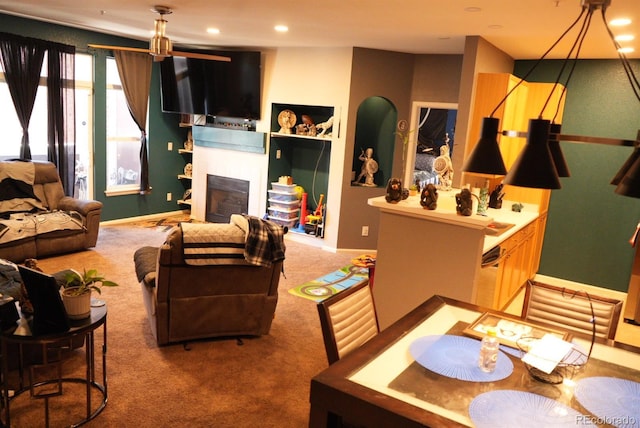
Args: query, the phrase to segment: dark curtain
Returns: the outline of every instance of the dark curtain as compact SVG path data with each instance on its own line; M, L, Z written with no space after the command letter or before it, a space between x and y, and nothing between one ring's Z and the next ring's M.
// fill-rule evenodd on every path
M445 143L445 137L446 131L448 110L444 109L427 108L421 109L420 120L421 127L419 129L417 147L417 153L423 153L427 149L432 149L429 153L439 157L439 147Z
M150 89L152 59L150 55L146 53L142 53L125 51L115 51L115 59L130 113L141 132L140 165L141 165L140 180L140 194L147 194L151 192L151 187L149 181L149 172L147 138L146 128L148 104Z
M24 159L32 159L28 129L38 88L45 52L47 56L48 153L46 158L56 165L66 194L73 195L75 178L75 47L6 33L0 33L0 60L3 66L7 83L23 132L19 156Z
M75 140L75 46L53 45L48 50L48 75L47 79L48 103L48 160L56 164L66 195L73 196L75 183L75 155L76 151Z
M20 157L24 159L31 159L28 128L37 92L46 47L37 40L0 32L0 57L9 91L15 107L17 115L23 130L20 152Z

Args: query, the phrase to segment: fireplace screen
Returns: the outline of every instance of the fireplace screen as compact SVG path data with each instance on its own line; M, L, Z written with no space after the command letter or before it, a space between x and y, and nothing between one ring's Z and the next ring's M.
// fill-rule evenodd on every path
M250 185L249 181L213 175L207 175L206 221L216 223L229 223L231 214L243 214L248 212L248 205L249 189Z

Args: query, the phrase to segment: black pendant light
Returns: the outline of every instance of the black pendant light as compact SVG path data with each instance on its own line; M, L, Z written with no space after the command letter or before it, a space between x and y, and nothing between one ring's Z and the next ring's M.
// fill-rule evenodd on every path
M561 131L561 124L551 123L550 126L550 130L548 144L552 157L555 166L559 177L570 177L570 172L567 164L561 149L559 139L559 135Z
M639 130L636 139L636 143L634 146L634 150L618 172L611 182L611 184L617 185L614 193L626 196L640 198L640 132Z
M560 189L561 185L559 180L558 175L548 144L550 124L550 120L540 119L530 119L527 140L526 144L504 180L505 184L523 187L550 189Z
M504 175L507 173L497 140L498 129L499 125L499 119L491 117L484 117L482 125L481 138L466 161L462 169L463 171L472 173L496 175Z
M617 194L636 198L640 198L640 156L636 153L640 150L636 148L631 156L636 158L634 162L628 167L628 169L617 185L615 192Z
M610 184L617 185L621 182L624 177L630 170L634 164L640 157L640 147L636 147L632 153L617 173L610 183Z

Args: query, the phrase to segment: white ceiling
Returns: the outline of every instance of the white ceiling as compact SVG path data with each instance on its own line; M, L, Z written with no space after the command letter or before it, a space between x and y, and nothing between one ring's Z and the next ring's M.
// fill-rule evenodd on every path
M173 0L158 4L171 7L173 13L167 16L167 34L177 46L208 48L243 47L258 48L281 47L361 47L415 53L462 54L466 35L479 35L515 59L538 58L575 21L581 10L581 0L333 0L311 1L275 0ZM154 0L0 0L0 12L143 40L149 39L156 14L151 11ZM597 10L581 52L580 58L616 58L617 54L601 20L601 13ZM611 28L616 32L635 33L635 52L626 56L640 59L640 33L636 33L640 22L640 0L612 0L606 14L608 20L622 16L630 17L635 22L623 30ZM547 58L564 58L577 34L577 29L567 36L566 49L560 44ZM277 34L273 28L277 23L289 26L289 33ZM221 34L211 35L205 31L209 27L218 27ZM481 9L475 12L466 11L471 7Z

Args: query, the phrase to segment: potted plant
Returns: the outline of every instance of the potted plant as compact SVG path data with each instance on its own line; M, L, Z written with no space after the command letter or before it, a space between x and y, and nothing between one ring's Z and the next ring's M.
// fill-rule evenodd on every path
M416 196L418 192L418 187L416 184L412 184L409 188L409 195L412 196Z
M91 312L91 294L94 291L101 295L101 287L106 286L118 286L117 283L108 280L94 269L87 270L85 269L82 274L74 270L69 270L65 275L65 281L62 292L62 297L65 308L70 319L83 319L89 317Z

